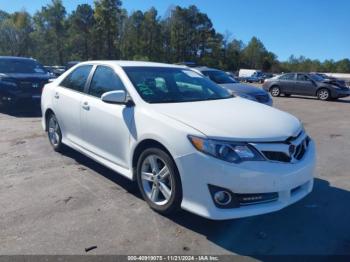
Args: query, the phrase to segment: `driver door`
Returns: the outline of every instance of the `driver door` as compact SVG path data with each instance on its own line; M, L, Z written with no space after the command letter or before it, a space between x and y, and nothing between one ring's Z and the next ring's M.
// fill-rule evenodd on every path
M99 157L101 157L121 167L128 168L129 156L129 147L130 127L133 122L134 112L134 108L125 105L115 104L110 104L102 101L101 97L104 93L117 90L126 90L121 80L112 68L107 66L97 66L93 75L86 95L82 100L82 120L81 124L85 148Z
M311 96L316 94L316 86L314 83L307 75L303 74L297 74L296 87L298 94L303 95Z

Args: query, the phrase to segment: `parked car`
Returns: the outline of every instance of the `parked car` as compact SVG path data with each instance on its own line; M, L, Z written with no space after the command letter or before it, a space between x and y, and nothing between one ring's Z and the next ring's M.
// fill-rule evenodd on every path
M185 62L181 62L177 63L177 65L181 65L189 67L197 67L197 64L195 62L187 61L183 61Z
M276 97L282 94L286 96L294 95L298 95L315 96L322 100L338 99L339 98L350 96L350 89L347 87L342 85L337 82L328 81L322 77L315 74L299 73L288 73L266 80L263 85L263 88L271 93L271 95Z
M226 219L256 215L276 211L298 201L310 193L313 187L313 176L315 165L315 146L313 141L304 130L300 121L292 115L264 105L234 96L230 92L190 69L179 66L147 62L121 61L83 62L69 70L53 82L46 85L43 91L42 104L42 125L54 150L62 151L66 145L75 149L132 180L136 180L143 197L154 210L164 214L174 212L180 207L201 216L213 219Z
M220 70L215 69L206 67L198 67L193 69L193 70L206 76L219 85L231 91L234 95L238 96L254 101L262 103L268 105L272 106L273 102L271 97L270 97L269 93L260 88L249 85L243 84L239 82L233 78L229 76L224 72Z
M65 67L66 71L67 70L76 65L80 63L82 61L69 61Z
M6 107L17 106L21 105L23 103L28 102L39 105L41 97L42 89L52 76L47 71L42 65L35 60L31 58L18 57L0 56L0 104Z
M263 83L265 79L263 73L259 72L254 73L252 76L249 77L241 78L241 82L243 79L243 82L252 83Z

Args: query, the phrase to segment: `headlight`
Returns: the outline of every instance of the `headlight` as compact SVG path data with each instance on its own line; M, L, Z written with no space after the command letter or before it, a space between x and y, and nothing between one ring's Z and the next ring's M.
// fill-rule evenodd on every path
M265 160L257 150L253 147L246 143L240 142L231 142L214 140L202 138L194 136L188 136L190 141L197 150L201 152L231 163L239 163L245 161L261 161Z

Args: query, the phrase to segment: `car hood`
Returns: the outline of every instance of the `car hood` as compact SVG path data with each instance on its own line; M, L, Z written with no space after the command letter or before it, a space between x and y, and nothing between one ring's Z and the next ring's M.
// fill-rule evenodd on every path
M234 92L235 93L255 94L264 94L267 92L260 88L249 85L238 83L234 83L236 84L221 84L219 85Z
M157 104L152 104L153 109L159 113L167 116L191 127L211 138L218 139L241 141L262 142L267 141L283 141L290 137L295 136L301 131L302 126L299 120L295 117L289 114L268 106L237 97L236 98L196 102Z

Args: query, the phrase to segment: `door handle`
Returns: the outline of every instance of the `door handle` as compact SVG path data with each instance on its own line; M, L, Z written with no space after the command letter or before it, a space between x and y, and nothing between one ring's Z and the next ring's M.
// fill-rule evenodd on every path
M54 98L59 99L59 93L57 91L54 96Z
M88 103L86 102L84 102L82 106L83 109L86 110L90 110L90 107Z

